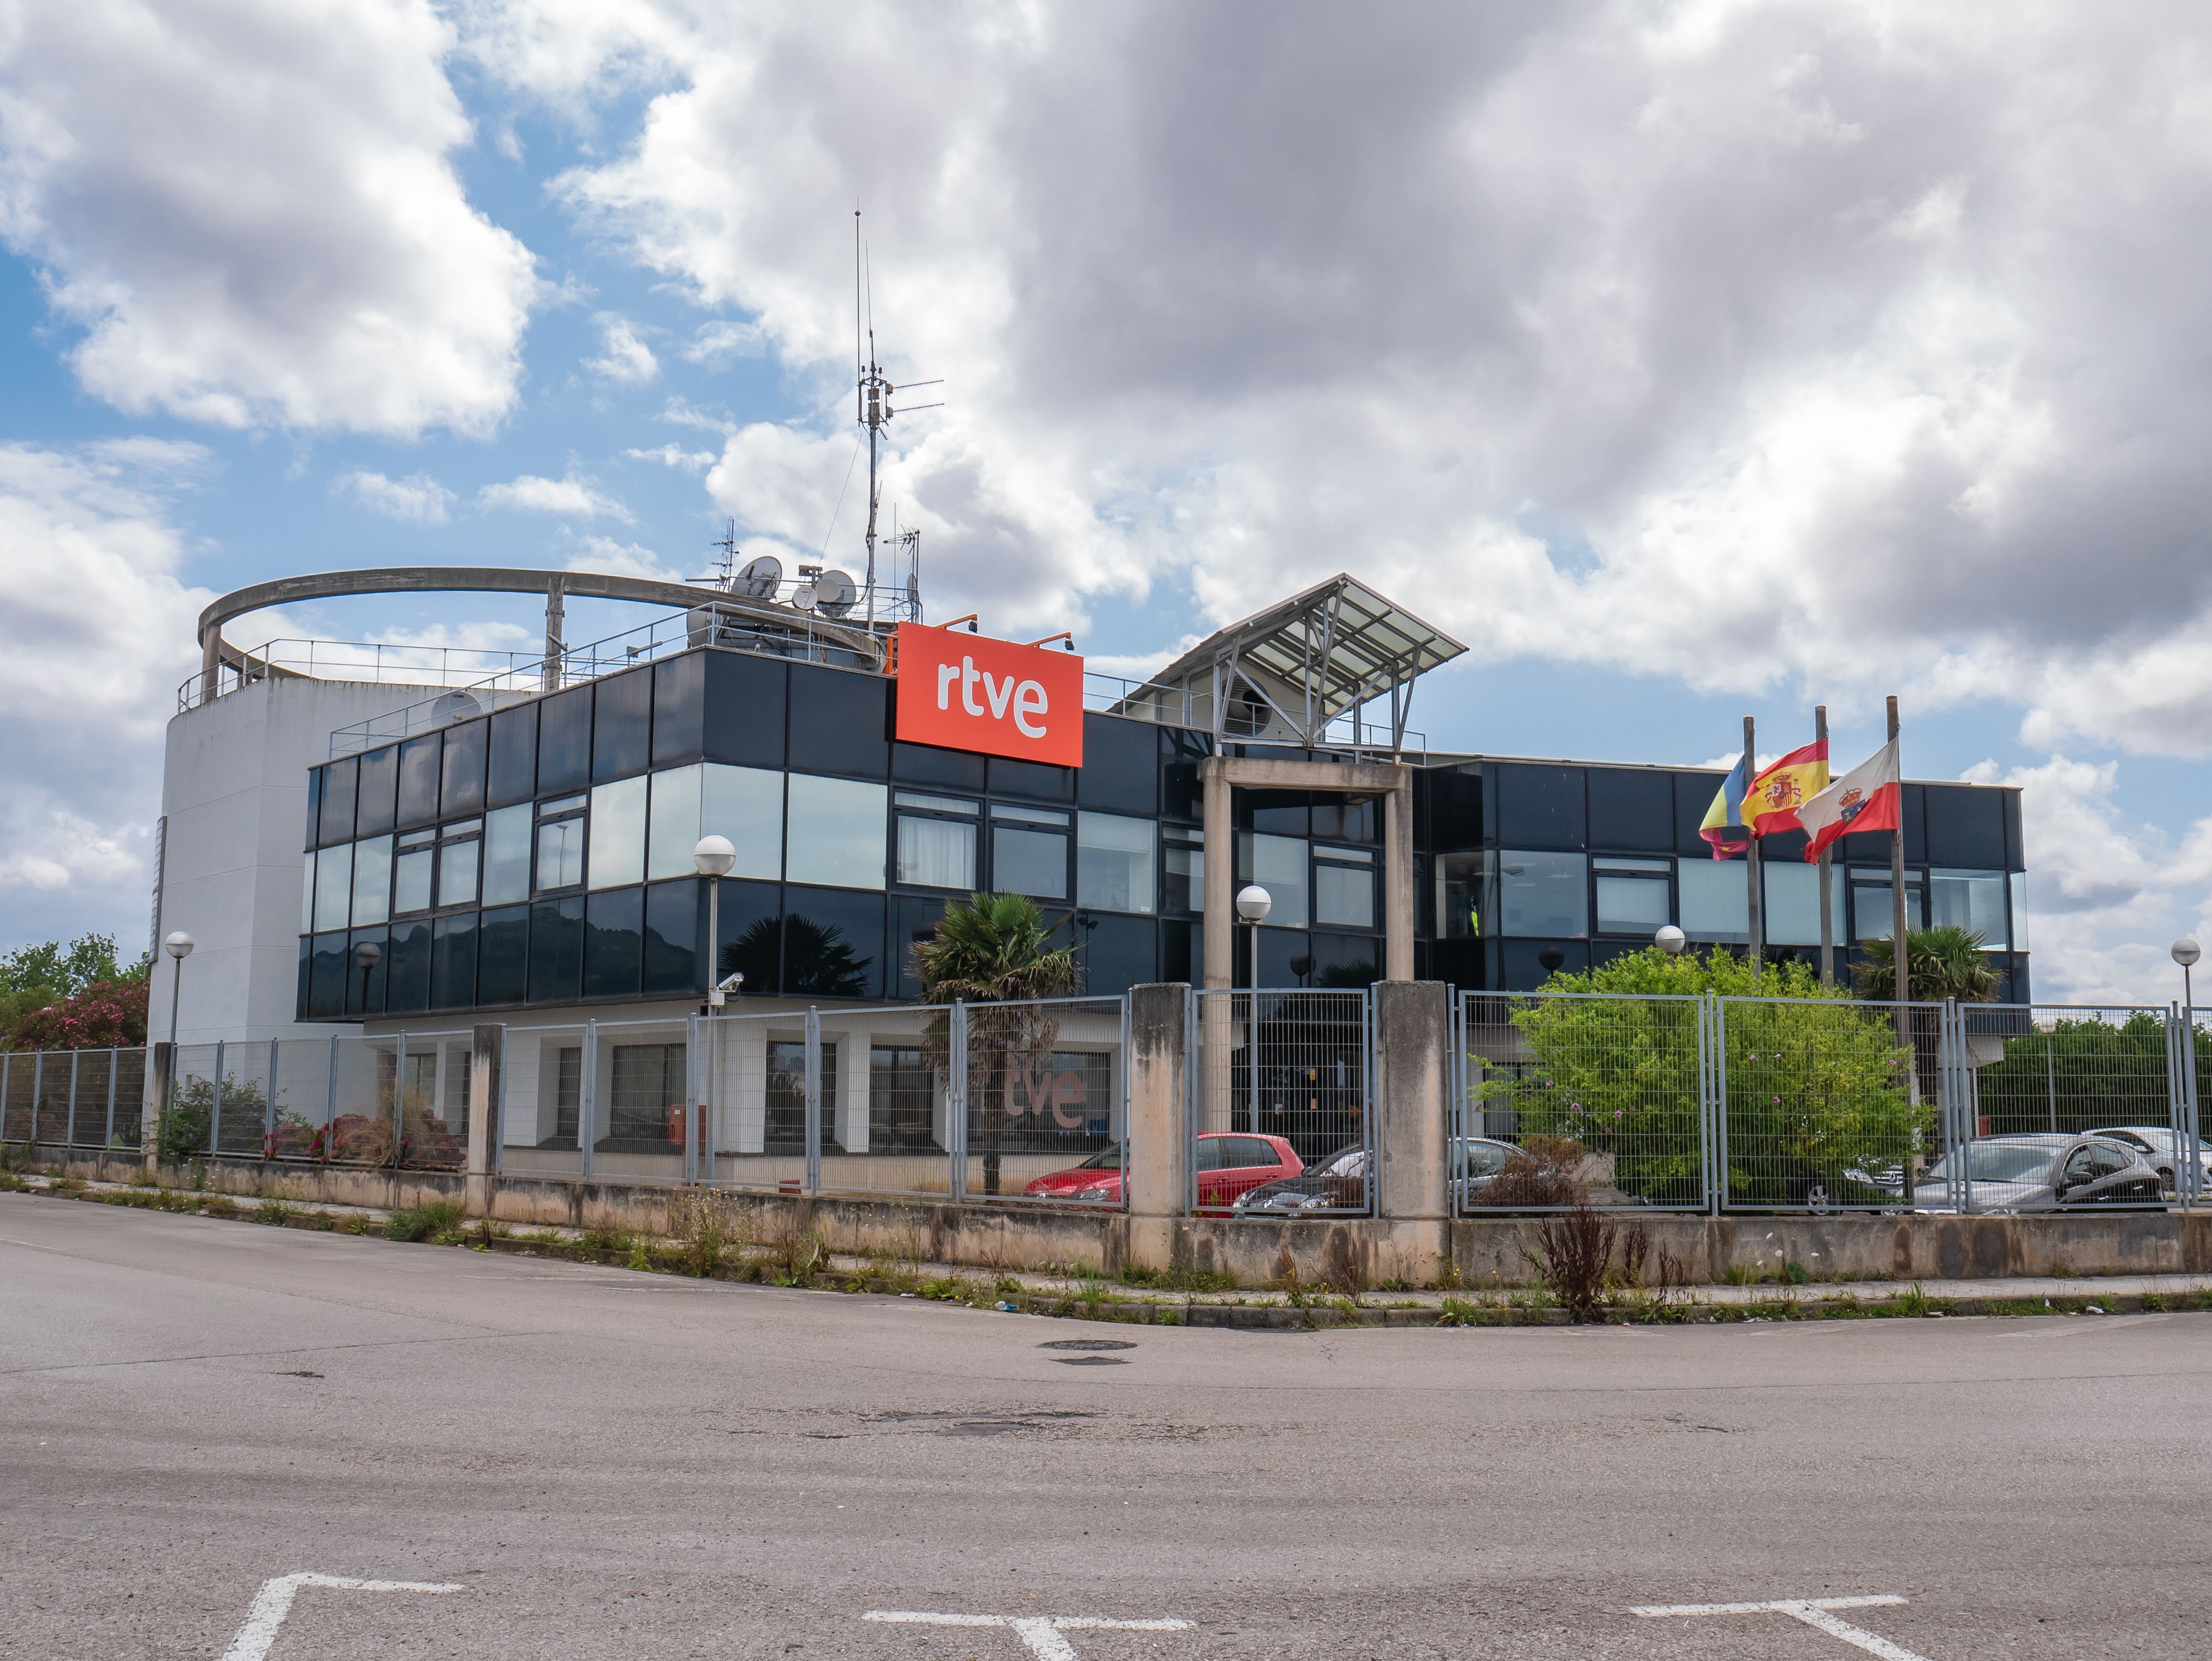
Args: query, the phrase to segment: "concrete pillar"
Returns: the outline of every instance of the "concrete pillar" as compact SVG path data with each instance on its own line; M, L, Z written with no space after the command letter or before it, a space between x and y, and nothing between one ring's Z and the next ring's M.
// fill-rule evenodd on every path
M1377 1277L1433 1281L1442 1271L1449 1252L1449 1098L1451 1068L1449 988L1442 983L1384 981L1375 985L1375 1145L1377 1151Z
M1133 1262L1159 1269L1171 1267L1176 1226L1186 1214L1189 1190L1189 1146L1187 1086L1187 1018L1188 987L1183 983L1153 983L1133 988L1130 1031L1128 1129L1124 1178L1129 1219L1129 1257Z
M1414 930L1412 788L1409 770L1399 769L1402 780L1384 794L1383 918L1385 938L1384 981L1412 983L1414 973L1413 934Z
M1204 985L1209 989L1227 989L1233 985L1234 916L1233 908L1235 851L1231 789L1225 758L1214 755L1200 762L1205 851L1203 897Z
M496 1024L475 1025L469 1060L469 1115L464 1201L465 1215L481 1218L489 1214L492 1177L501 1132L497 1122L501 1053L503 1048L504 1029Z
M150 1045L143 1096L140 1131L143 1166L145 1175L150 1179L156 1171L162 1125L167 1114L176 1045L163 1040Z

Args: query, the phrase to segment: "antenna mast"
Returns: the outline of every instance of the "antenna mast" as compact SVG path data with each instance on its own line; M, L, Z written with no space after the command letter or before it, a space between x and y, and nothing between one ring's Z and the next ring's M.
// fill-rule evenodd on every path
M879 507L879 445L895 413L890 395L916 386L942 385L939 380L895 386L885 377L877 359L872 326L872 278L861 233L860 210L855 210L855 321L857 418L868 437L870 471L866 532L866 617L871 627L876 619L878 523ZM941 403L908 406L909 410L941 407ZM912 597L918 609L918 592Z

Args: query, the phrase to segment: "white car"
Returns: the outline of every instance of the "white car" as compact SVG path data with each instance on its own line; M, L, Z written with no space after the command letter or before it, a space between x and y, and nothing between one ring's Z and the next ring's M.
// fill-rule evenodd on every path
M2087 1134L2122 1141L2146 1155L2159 1171L2166 1189L2172 1193L2175 1189L2177 1135L2171 1128L2160 1126L2130 1126L2094 1129ZM2200 1169L2199 1196L2212 1195L2212 1150L2208 1150L2200 1141L2197 1154Z

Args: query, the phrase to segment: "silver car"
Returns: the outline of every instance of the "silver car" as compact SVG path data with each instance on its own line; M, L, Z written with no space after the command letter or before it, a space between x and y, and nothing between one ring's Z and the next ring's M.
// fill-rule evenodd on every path
M2093 1129L2087 1134L2122 1142L2142 1152L2159 1171L2168 1193L2175 1190L2177 1137L2172 1128L2159 1126L2129 1126ZM2197 1156L2201 1173L2197 1193L2212 1195L2212 1150L2199 1145Z
M1963 1171L1968 1190L1968 1208L1974 1213L2016 1213L2049 1211L2099 1203L2159 1203L2165 1188L2157 1170L2139 1149L2108 1137L2039 1133L1984 1137L1951 1151L1922 1173L1915 1189L1915 1209L1926 1213L1954 1210L1949 1184Z

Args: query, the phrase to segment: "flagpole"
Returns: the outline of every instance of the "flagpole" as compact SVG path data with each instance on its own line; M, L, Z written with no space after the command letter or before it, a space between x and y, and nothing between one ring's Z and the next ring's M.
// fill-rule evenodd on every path
M1818 902L1820 911L1820 970L1823 989L1832 988L1835 983L1833 927L1832 908L1832 867L1831 849L1824 846L1817 855ZM1824 756L1828 735L1826 705L1819 705L1814 709L1815 736Z
M1899 748L1897 824L1891 831L1891 867L1893 904L1893 976L1898 1043L1910 1054L1914 1050L1908 1009L1909 973L1908 910L1905 881L1901 751ZM1888 741L1898 744L1900 730L1898 696L1890 694L1887 701ZM1917 1094L1917 1063L1909 1061L1909 1092ZM1912 1202L1909 1154L1904 1199L1907 1210Z
M1744 798L1739 812L1747 834L1747 873L1748 912L1748 958L1755 971L1762 960L1763 922L1759 839L1755 826L1755 804L1751 798L1752 784L1757 775L1753 716L1744 717Z

